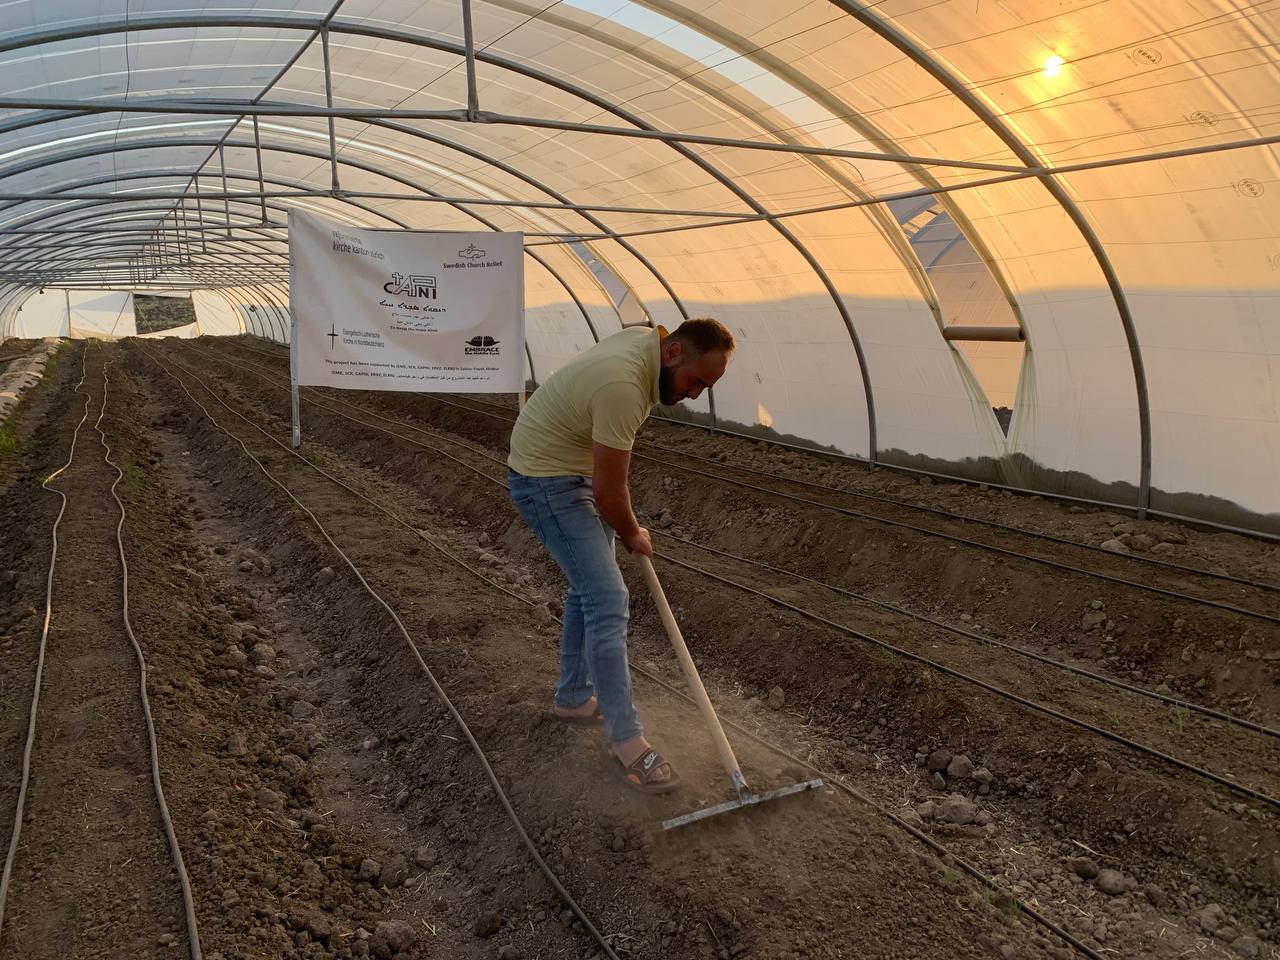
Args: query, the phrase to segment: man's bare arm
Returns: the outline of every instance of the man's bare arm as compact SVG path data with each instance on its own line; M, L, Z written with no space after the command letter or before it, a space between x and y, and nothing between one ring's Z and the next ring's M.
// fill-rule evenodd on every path
M628 550L653 557L653 549L648 530L639 525L632 509L628 483L630 456L630 451L616 449L593 441L593 473L592 482L593 496L598 509L603 517L615 531Z

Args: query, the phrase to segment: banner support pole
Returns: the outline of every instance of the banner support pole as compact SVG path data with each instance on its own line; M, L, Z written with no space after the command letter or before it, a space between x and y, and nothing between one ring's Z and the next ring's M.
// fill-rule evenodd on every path
M526 323L524 283L523 233L520 234L521 254L519 261L519 273L518 286L520 301L519 335L524 350L520 352L518 389L517 400L518 410L522 412L528 399L526 395L527 375L525 364L525 355L528 351ZM466 6L469 17L469 1Z
M301 445L300 410L299 391L295 369L291 379L292 432L292 445L293 449L299 449Z
M291 418L292 426L292 446L295 450L301 447L301 438L299 384L298 338L299 327L297 313L290 302L290 335L289 339L290 353ZM291 262L290 293L294 289L293 282L293 266Z

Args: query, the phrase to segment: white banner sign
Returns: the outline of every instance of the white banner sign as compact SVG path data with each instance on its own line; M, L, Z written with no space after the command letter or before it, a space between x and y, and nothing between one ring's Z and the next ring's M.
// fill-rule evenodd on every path
M335 224L310 215L289 212L291 350L297 384L368 390L477 393L518 392L524 389L523 236L517 233L442 233L372 229Z

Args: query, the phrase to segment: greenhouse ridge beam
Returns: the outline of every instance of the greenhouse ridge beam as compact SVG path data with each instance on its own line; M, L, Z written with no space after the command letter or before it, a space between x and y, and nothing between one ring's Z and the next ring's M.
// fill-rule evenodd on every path
M315 106L304 104L267 102L154 99L73 101L0 97L0 109L24 110L77 111L84 114L117 113L323 118L332 124L335 119L367 120L374 119L409 121L433 120L468 123L521 126L670 142L913 165L950 167L991 172L1023 171L1025 166L883 153L879 152L708 136L651 129L620 127L478 111L473 118L464 110L419 110L396 108ZM331 91L326 91L326 100L332 100Z
M331 197L404 201L557 210L602 212L670 217L711 218L752 222L761 218L755 213L667 208L618 206L601 204L560 203L547 201L396 193L379 191L311 189L293 189L273 191L260 190L230 191L230 197L250 199L327 198ZM0 192L0 201L18 202L81 199L130 201L137 200L156 200L175 201L191 197L190 193L178 191L148 192L79 193L69 194L53 190L25 192ZM222 199L224 194L205 192L201 195L206 199ZM120 180L135 178L131 172ZM251 180L256 178L241 176L236 179ZM290 180L277 182L291 184Z
M775 219L779 220L840 211L1002 184L1040 177L1044 173L1059 175L1280 144L1280 135L1268 136L1160 152L1082 162L1050 168L1026 168L1002 176L910 190L815 206L763 214L742 212L622 206L498 198L437 195L415 195L376 191L356 191L323 189L266 191L264 197L276 199L300 198L375 199L520 208L699 218L715 222L674 226L641 231L543 234L525 230L525 236L547 236L584 240L653 235ZM0 200L13 204L46 200L105 199L119 201L192 199L192 193L167 192L151 193L65 194L58 189L46 191L0 192ZM200 144L205 141L167 139L147 142L150 147ZM197 182L194 200L199 211L202 199L219 200L225 194L200 190ZM230 198L258 199L264 191L230 191ZM378 168L363 166L367 170L390 179L398 178ZM249 142L227 141L227 147L250 148ZM267 145L266 150L287 152L291 149L283 145ZM12 171L0 171L0 179L10 174L32 169L28 167ZM52 122L66 118L65 114L38 122ZM131 149L127 146L109 148L101 152ZM360 165L346 157L339 162ZM292 187L291 181L272 181ZM136 178L131 174L118 179L131 180ZM40 165L59 162L59 157ZM426 137L433 142L442 143L438 138ZM98 182L115 182L113 177Z

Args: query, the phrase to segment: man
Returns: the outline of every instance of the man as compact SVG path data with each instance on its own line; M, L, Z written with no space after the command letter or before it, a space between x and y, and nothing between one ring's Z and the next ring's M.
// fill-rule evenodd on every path
M728 329L713 319L693 319L669 334L662 328L629 328L584 351L548 378L524 407L511 434L509 492L520 514L563 571L570 585L564 608L559 678L551 711L559 720L576 723L603 723L605 734L627 785L643 793L661 793L678 787L679 776L645 738L634 706L627 657L628 593L614 553L615 533L628 551L654 556L649 532L640 526L632 510L628 484L630 453L637 432L655 403L671 404L697 398L723 376L736 342Z

